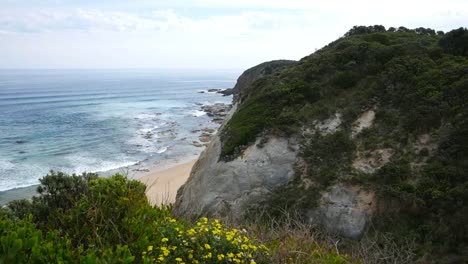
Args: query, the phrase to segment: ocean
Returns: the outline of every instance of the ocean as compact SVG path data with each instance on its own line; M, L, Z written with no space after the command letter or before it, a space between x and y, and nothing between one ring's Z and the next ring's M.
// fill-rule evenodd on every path
M38 180L52 170L69 173L96 172L108 171L131 165L145 163L154 163L199 154L202 148L192 145L198 138L200 129L218 127L200 108L202 104L229 103L233 99L216 93L200 92L216 88L232 88L240 71L124 70L0 70L0 192L39 184Z

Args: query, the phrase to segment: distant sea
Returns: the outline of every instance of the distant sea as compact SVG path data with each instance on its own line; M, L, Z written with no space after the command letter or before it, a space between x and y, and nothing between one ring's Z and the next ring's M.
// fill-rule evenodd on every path
M199 93L214 88L232 88L239 73L235 71L123 70L0 70L0 192L17 188L39 184L38 180L52 170L70 173L95 172L106 171L143 162L157 162L197 154L202 150L191 143L198 140L199 133L193 132L206 127L217 127L205 113L199 110L201 105L219 102L230 103L232 98L213 93Z

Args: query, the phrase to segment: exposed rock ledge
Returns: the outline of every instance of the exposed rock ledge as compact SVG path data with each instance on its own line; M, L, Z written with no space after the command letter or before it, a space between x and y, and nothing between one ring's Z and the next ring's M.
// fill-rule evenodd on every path
M271 138L262 148L252 145L245 151L243 156L229 162L218 161L221 150L221 144L219 136L215 136L212 142L202 154L192 170L190 177L186 183L178 190L175 208L175 214L189 216L209 215L222 216L228 216L236 218L242 217L243 211L248 204L255 203L261 200L276 187L286 184L294 175L293 164L295 163L298 147L296 143L284 138Z
M307 220L310 223L323 225L328 230L332 232L337 233L343 236L356 239L362 236L376 207L375 193L367 191L355 186L349 186L338 184L331 187L325 192L323 194L318 208L309 210L306 214Z

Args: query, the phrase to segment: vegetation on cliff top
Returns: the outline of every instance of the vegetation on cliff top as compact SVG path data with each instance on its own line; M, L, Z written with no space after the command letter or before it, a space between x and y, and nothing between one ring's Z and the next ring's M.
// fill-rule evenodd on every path
M462 28L445 33L423 28L411 30L403 27L386 29L382 26L354 27L344 36L311 55L304 58L297 64L257 80L243 97L237 111L221 131L222 151L220 159L229 160L237 157L246 145L252 144L258 136L264 133L270 133L302 139L301 157L307 166L306 175L302 169L294 181L273 193L263 208L270 212L281 212L284 208L307 209L317 205L319 193L335 183L342 182L364 186L376 192L384 208L379 211L381 217L375 217L374 225L381 231L397 232L403 238L416 239L421 245L420 254L432 251L434 255L466 255L468 244L468 108L468 30ZM391 149L393 154L389 163L372 173L364 173L353 168L352 161L361 153L369 153L380 149ZM313 130L318 122L337 115L341 114L341 124L336 135L306 134L307 129ZM355 138L351 137L352 124L364 111L374 108L376 116L373 126L363 131ZM416 147L418 138L427 135L434 147ZM314 183L308 186L304 185L304 177Z

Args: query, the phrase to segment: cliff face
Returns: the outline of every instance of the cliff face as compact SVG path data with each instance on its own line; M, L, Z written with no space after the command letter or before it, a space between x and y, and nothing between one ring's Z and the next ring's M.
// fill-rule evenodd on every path
M274 217L289 209L299 212L305 222L319 224L331 231L352 238L362 237L371 222L376 229L415 239L441 252L462 252L467 240L468 224L466 217L468 210L468 112L466 104L468 100L468 58L445 47L455 37L449 33L443 36L415 31L390 32L370 30L355 30L297 63L283 62L276 72L268 70L268 64L262 64L247 71L240 77L236 86L235 106L215 138L203 153L195 166L187 183L178 192L174 213L187 216L214 215L242 218L247 209L267 211ZM442 246L434 241L451 241ZM431 236L427 237L427 229L431 230Z
M271 138L261 149L253 146L246 150L243 155L234 160L228 162L218 161L221 150L221 143L219 137L215 137L196 163L186 184L179 189L175 209L175 213L190 216L208 215L234 218L238 220L242 219L244 211L248 206L262 200L274 189L288 183L294 175L293 165L295 161L297 149L297 144L284 138Z
M236 218L241 217L246 206L261 200L274 189L287 183L294 175L293 165L295 161L298 149L297 142L292 139L276 137L265 142L265 138L261 138L240 156L233 160L227 162L220 160L222 145L219 133L201 154L191 173L190 179L179 189L174 213L189 216L210 215L227 216ZM298 62L281 60L263 63L244 72L239 78L234 88L234 106L227 117L225 123L234 114L243 96L251 89L254 82L259 79ZM261 148L255 146L262 144ZM224 130L222 125L220 131Z

